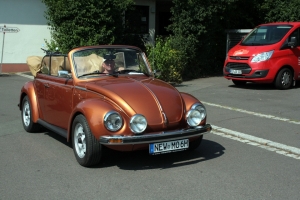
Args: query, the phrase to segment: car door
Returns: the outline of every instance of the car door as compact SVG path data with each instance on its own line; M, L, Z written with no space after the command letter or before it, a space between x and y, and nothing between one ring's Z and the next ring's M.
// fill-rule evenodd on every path
M61 69L61 64L63 60L56 57L49 57L51 62L46 59L42 62L49 70L45 72L38 75L37 76L35 85L38 92L38 101L40 105L40 113L41 119L48 123L59 127L67 130L68 125L68 121L72 110L72 102L73 84L73 80L70 75L63 74L63 76L60 75ZM65 69L64 72L68 72Z
M47 82L45 86L45 90L44 113L44 117L45 121L56 126L60 127L66 130L68 126L68 122L72 111L72 102L73 84L73 80L69 78L51 76Z
M45 120L44 113L45 113L44 108L44 106L46 98L46 90L48 83L48 79L50 75L49 72L49 68L50 68L49 64L50 58L49 56L45 56L42 61L41 64L41 69L38 71L34 80L34 85L36 92L36 96L39 109L39 117L41 120Z

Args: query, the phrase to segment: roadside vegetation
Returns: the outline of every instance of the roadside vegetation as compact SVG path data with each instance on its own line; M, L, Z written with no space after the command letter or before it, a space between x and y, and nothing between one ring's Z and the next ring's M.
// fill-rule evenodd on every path
M52 41L46 41L48 48L53 49L57 47L65 53L72 48L83 45L108 44L122 44L135 45L146 51L152 66L157 70L161 71L161 79L170 82L179 83L185 80L202 77L218 75L222 75L222 68L226 54L226 30L233 29L251 29L262 23L285 21L300 21L300 0L254 0L250 1L238 0L212 0L208 1L196 0L183 1L181 0L172 0L173 6L171 9L171 24L167 29L172 34L164 38L156 36L155 46L143 41L139 34L134 34L136 30L129 29L130 20L136 16L127 16L124 21L124 13L133 9L134 0L87 0L83 1L73 0L42 0L45 4L47 8L45 15L52 30Z

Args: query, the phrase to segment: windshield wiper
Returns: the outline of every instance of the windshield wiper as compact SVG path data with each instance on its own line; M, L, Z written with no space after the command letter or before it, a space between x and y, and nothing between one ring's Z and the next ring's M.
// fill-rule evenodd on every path
M251 42L253 43L243 43L240 45L249 46L259 46L268 45L264 43L265 44L261 43L257 43Z
M105 74L110 75L116 77L118 77L118 74L115 73L111 74L101 72L98 70L93 72L92 72L80 75L80 76L77 77L79 78L85 76L87 76L97 74Z
M108 73L104 73L99 71L93 71L95 72L88 73L78 76L78 78L91 75L98 74L106 74Z
M121 70L116 73L123 74L130 74L132 71L133 73L132 74L143 74L147 76L150 76L146 73L141 71L134 70L126 69L125 70Z

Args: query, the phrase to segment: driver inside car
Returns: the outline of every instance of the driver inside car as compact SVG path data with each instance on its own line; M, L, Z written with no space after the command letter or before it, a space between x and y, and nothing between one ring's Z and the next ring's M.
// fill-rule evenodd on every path
M104 56L104 62L102 64L103 69L104 69L103 73L105 73L112 74L115 70L115 63L114 58L115 60L116 56L111 54L108 54Z

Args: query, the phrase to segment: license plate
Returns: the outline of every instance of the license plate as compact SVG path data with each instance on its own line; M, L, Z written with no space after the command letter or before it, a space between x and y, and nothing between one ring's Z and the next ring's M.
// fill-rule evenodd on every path
M183 140L167 141L168 142L154 143L149 145L149 154L155 155L156 154L170 153L170 152L186 150L189 146L189 140L187 139L181 139Z
M230 72L232 74L242 74L242 70L236 70L230 69L229 73Z

